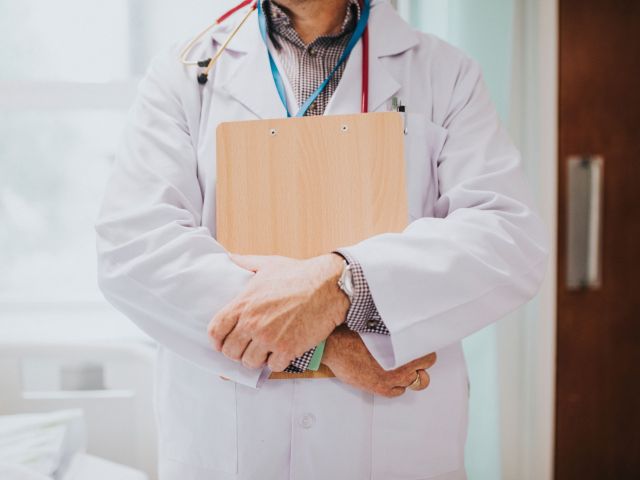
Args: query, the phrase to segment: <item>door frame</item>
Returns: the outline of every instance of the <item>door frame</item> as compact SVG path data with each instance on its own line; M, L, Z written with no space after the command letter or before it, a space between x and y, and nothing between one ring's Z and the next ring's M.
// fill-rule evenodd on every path
M559 45L558 0L514 0L513 56L509 129L522 152L524 166L533 190L538 209L549 233L549 261L545 279L535 300L514 314L514 318L507 322L499 322L498 346L501 393L502 480L552 480L554 469L554 447L555 421L557 254L556 248L558 208L558 131Z
M536 101L538 106L532 110L537 112L528 129L532 138L527 153L537 174L538 184L536 191L540 213L549 231L550 254L547 274L540 291L537 309L524 323L525 346L523 372L525 376L524 421L522 442L520 480L553 480L555 413L556 340L557 251L556 247L558 199L558 94L559 72L558 57L559 47L558 0L525 0L524 5L532 3L535 22L535 38L528 47L535 70L527 96L529 102Z

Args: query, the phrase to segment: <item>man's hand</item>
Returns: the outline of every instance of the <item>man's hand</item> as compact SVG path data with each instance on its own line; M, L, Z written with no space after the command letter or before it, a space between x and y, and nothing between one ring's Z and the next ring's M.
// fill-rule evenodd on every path
M391 371L386 371L380 366L369 352L358 334L344 327L338 327L327 340L322 362L330 368L339 380L352 386L368 392L386 397L396 397L402 395L409 386L416 380L416 376L420 375L420 384L413 390L423 390L428 387L430 380L426 370L436 363L436 354L432 353Z
M257 368L267 363L272 371L284 371L291 361L327 338L336 327L344 322L349 306L349 299L339 288L337 283L343 268L343 259L334 253L305 260L276 256L254 256L232 255L232 260L240 266L256 273L245 290L229 304L215 315L209 325L208 332L215 349L234 360L240 361L249 368Z

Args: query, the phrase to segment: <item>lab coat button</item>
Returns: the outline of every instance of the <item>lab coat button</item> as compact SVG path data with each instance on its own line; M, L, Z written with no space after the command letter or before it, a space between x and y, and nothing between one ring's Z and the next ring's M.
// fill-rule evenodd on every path
M310 413L307 413L302 416L300 420L300 424L303 428L308 429L312 427L315 423L316 419L314 415Z

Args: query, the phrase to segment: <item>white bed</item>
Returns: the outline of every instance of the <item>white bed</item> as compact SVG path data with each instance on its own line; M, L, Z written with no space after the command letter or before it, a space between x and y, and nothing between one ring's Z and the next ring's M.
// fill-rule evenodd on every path
M154 415L152 407L155 348L145 341L38 342L5 338L0 339L0 479L5 480L107 480L154 480L156 476L156 441Z
M148 480L147 475L137 470L86 453L86 430L82 410L67 410L38 414L27 414L0 416L0 479L10 480Z

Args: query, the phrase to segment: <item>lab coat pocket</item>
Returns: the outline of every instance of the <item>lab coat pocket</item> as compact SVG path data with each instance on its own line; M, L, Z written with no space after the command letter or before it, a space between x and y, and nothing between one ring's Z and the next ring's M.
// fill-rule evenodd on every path
M425 114L417 113L409 113L406 117L405 151L406 179L410 220L414 220L426 216L433 216L435 204L438 197L438 186L437 167L439 158L448 134L447 130L429 120Z
M163 349L160 355L156 399L160 449L160 458L185 464L193 467L230 473L237 473L236 391L234 382L223 380L219 377Z
M461 469L464 463L464 446L466 438L467 418L467 399L466 368L459 344L438 352L438 361L429 371L431 379L430 385L426 390L418 392L408 391L399 398L374 397L372 438L373 480L399 479L414 480L431 478Z

